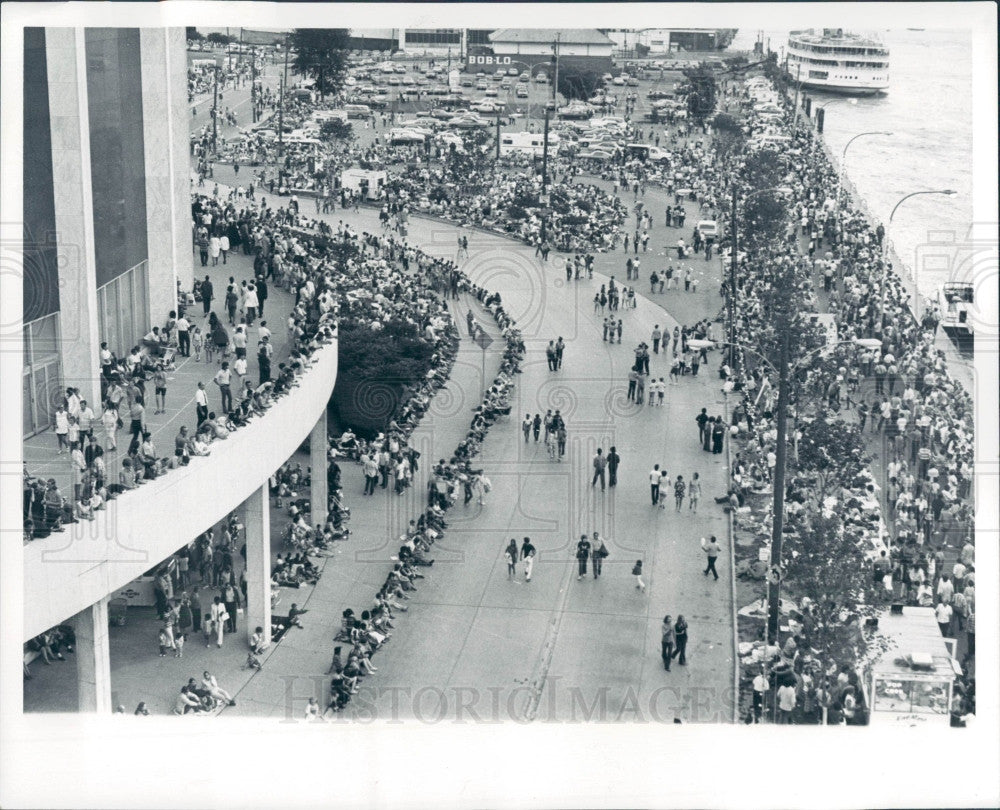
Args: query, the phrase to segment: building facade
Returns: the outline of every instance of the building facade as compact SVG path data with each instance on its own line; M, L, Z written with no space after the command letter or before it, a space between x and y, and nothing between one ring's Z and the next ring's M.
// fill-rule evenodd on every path
M111 29L29 28L25 30L24 71L24 302L23 434L27 436L49 428L58 395L68 384L78 388L88 401L99 402L99 350L102 340L120 357L175 305L177 284L191 288L187 75L184 29Z
M489 37L492 48L493 61L487 67L521 66L533 75L544 71L550 80L554 78L556 57L561 68L604 74L611 71L614 42L603 33L595 29L502 29L493 32Z

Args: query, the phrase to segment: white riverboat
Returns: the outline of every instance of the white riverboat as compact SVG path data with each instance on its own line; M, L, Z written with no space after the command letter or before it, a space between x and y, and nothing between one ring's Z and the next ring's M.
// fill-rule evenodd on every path
M823 29L819 31L810 29L790 32L788 43L786 69L792 79L798 81L806 88L856 95L869 95L887 92L889 84L889 50L884 44L873 38L845 32L841 29Z

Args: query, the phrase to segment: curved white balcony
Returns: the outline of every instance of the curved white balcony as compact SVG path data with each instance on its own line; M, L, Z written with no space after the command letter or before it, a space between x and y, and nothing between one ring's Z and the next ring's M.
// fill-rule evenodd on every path
M212 443L210 456L193 458L188 466L176 469L110 502L94 519L64 526L64 531L24 545L24 639L28 639L65 620L124 587L222 519L259 489L271 474L295 452L324 413L337 377L338 355L337 340L316 351L311 368L299 377L298 386L276 401L263 416L256 417L225 440Z

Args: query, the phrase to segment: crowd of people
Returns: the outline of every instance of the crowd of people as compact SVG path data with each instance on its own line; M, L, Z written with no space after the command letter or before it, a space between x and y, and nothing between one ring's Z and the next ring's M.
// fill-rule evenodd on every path
M974 557L972 512L967 500L971 493L973 462L973 410L969 394L949 375L943 351L935 345L935 322L931 317L918 322L912 313L908 293L883 252L884 228L872 225L845 197L838 208L838 174L806 128L794 133L785 154L786 184L791 193L790 224L779 249L771 248L768 271L748 272L744 255L737 290L737 339L752 347L765 313L765 300L779 270L796 277L795 297L812 312L827 309L836 318L837 344L802 356L794 369L806 397L796 405L800 431L813 418L857 419L863 432L883 437L885 473L881 487L868 469L841 487L838 496L844 520L863 530L877 581L884 578L893 598L915 605L939 606L943 634L955 636L973 620L964 665L974 671ZM751 491L763 491L773 475L776 437L774 416L760 390L776 382L771 373L746 354L735 370L724 357L720 375L739 396L731 427L740 438L741 451L732 465L734 507L742 506ZM861 700L860 691L847 684L809 684L799 668L785 678L797 694L787 711L800 712L803 699L817 706L809 690L837 694L824 705L843 719L845 703ZM947 547L962 549L954 567L945 553ZM791 477L790 487L809 488L808 482ZM845 662L845 677L855 662ZM733 295L726 283L722 295ZM747 119L754 127L754 112Z
M328 675L332 676L328 701L324 710L311 700L306 710L306 717L326 717L343 710L357 691L360 679L377 671L371 662L372 656L390 639L397 613L407 611L406 601L424 576L419 569L433 566L432 549L447 528L446 512L461 500L466 508L475 497L480 505L492 486L483 469L472 466L490 427L511 408L505 397L513 386L525 349L519 329L504 309L499 295L472 284L453 264L435 261L417 250L417 264L436 269L424 276L444 292L462 291L475 298L491 314L506 344L499 371L476 410L466 437L458 444L449 460L442 458L432 466L428 482L428 505L417 519L411 520L408 529L399 539L401 544L384 582L375 594L372 605L358 616L351 607L344 610ZM373 495L377 487L388 488L393 478L396 493L410 485L419 454L407 441L428 402L422 401L412 412L412 417L400 423L392 420L386 432L368 443L349 433L341 436L335 446L338 453L356 460L362 467L365 479L364 495ZM429 392L417 392L416 397L426 396Z

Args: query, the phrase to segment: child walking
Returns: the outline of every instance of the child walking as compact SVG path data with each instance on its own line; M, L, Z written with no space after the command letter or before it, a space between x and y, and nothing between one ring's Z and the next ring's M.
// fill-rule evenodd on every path
M200 362L202 349L205 346L204 335L199 326L194 326L192 341L196 362Z
M516 540L512 538L504 553L505 558L508 570L508 579L512 580L516 579L516 565L519 555L518 548Z

